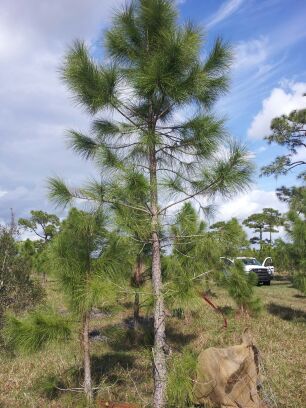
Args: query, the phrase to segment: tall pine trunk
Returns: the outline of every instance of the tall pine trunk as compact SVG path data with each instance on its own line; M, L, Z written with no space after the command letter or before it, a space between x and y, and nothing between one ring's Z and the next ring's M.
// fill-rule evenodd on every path
M152 149L150 153L150 177L151 199L152 225L152 277L154 301L154 347L153 351L154 369L154 391L153 404L154 408L164 408L166 401L166 378L167 374L165 352L165 312L161 271L160 250L160 243L158 233L159 222L158 211L156 157L155 149Z
M93 399L92 381L91 374L90 352L89 337L89 312L86 312L83 317L82 322L82 330L81 343L83 354L84 379L84 391L87 401L88 406L91 406Z

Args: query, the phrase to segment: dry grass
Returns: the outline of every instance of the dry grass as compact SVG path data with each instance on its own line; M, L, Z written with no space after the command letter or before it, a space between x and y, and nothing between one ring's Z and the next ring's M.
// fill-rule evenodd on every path
M223 290L214 287L215 295L213 301L224 309L228 315L228 330L222 329L222 319L205 304L184 319L169 318L167 328L169 341L175 354L179 353L185 346L198 353L201 349L211 346L225 346L239 342L240 334L246 326L250 327L262 354L266 372L265 390L276 400L278 407L295 408L306 408L305 378L306 298L300 296L296 290L292 288L289 282L284 280L275 280L269 288L265 286L256 288L257 293L263 301L265 307L261 316L256 319L235 317L234 304ZM102 399L136 402L143 407L149 407L152 391L151 368L151 350L152 334L147 323L138 339L134 338L126 323L131 313L131 308L123 305L122 310L110 317L96 317L92 322L92 327L107 337L107 341L99 340L92 342L92 352L95 383L100 386L96 394ZM13 357L6 355L0 355L0 407L6 408L25 407L84 407L82 395L78 393L64 392L56 393L51 397L44 396L38 385L46 376L53 376L61 387L77 387L81 377L79 348L77 338L66 344L55 346L35 355ZM48 289L50 299L56 306L62 303L51 282Z

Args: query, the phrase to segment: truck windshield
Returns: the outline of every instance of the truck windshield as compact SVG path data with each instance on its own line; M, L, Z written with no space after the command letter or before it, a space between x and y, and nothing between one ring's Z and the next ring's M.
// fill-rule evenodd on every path
M255 265L259 266L257 265L261 266L260 262L258 261L254 258L247 258L243 259L239 259L246 265Z

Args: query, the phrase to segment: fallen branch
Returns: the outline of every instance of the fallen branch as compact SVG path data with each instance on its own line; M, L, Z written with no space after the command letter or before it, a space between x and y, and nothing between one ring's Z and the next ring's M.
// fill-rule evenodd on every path
M219 308L220 307L215 306L207 296L206 296L203 292L202 297L204 300L205 301L218 313L222 315L224 322L224 323L223 327L226 328L228 327L227 320L224 314L223 313Z

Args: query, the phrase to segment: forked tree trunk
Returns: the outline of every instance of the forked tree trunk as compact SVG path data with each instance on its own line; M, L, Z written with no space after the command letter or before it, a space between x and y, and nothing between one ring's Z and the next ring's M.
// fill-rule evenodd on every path
M166 401L166 378L167 374L165 352L165 312L161 271L160 252L160 245L158 233L158 208L157 189L156 166L156 160L155 151L151 151L150 158L150 176L151 198L152 226L152 277L154 301L154 347L153 351L154 367L154 389L153 404L154 408L164 408Z
M84 378L84 391L87 401L88 406L91 406L93 399L92 381L91 374L90 352L89 335L89 312L86 312L83 317L82 324L82 337L81 339L83 355Z

